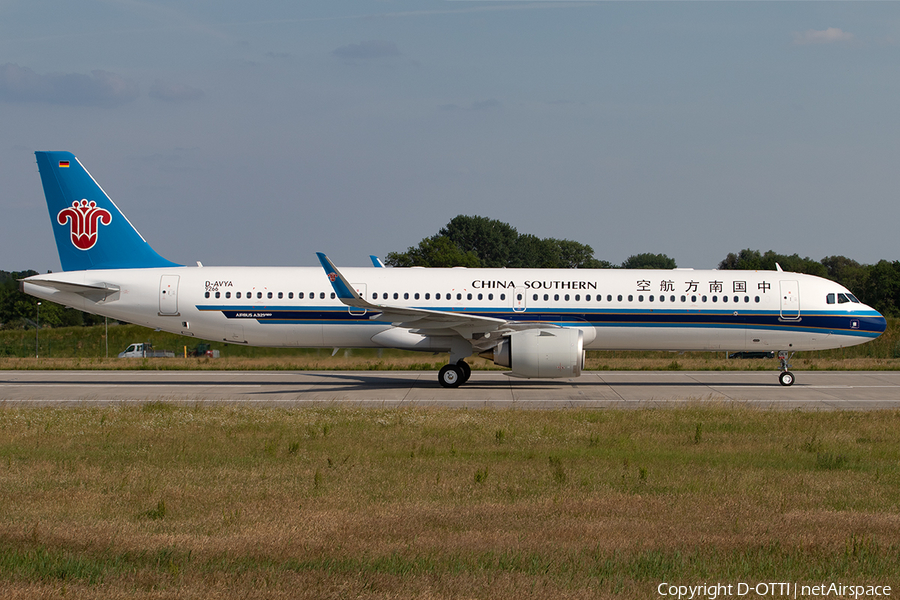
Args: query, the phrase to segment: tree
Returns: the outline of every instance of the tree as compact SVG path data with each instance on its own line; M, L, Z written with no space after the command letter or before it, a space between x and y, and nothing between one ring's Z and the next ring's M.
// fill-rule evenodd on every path
M471 252L479 258L482 267L491 268L505 267L509 265L510 252L519 236L515 228L506 223L484 217L459 215L455 217L443 228L437 234L446 237L464 253Z
M531 234L519 234L514 227L500 221L477 216L459 215L453 219L434 236L422 240L417 246L408 248L406 252L390 252L385 259L385 264L397 267L424 266L429 267L449 267L456 266L498 268L611 268L610 263L594 259L592 247L570 240L560 240L553 238L539 238Z
M891 262L886 260L881 260L877 264L869 266L865 286L860 295L860 300L886 315L895 316L900 315L900 261Z
M450 267L461 266L474 268L481 266L479 258L472 252L464 252L445 236L437 235L430 238L423 239L417 246L408 248L405 253L390 252L385 259L385 264L389 266L402 267L422 266L433 267Z
M622 268L627 269L673 269L677 267L675 260L664 254L643 253L631 256L622 263Z
M855 261L843 256L830 256L822 259L821 263L826 268L826 277L839 283L856 294L862 293L866 285L869 269Z
M777 270L776 264L781 267L784 271L809 274L824 277L828 277L826 268L819 262L808 257L802 258L797 254L789 255L782 255L770 250L762 254L757 250L744 249L737 254L731 253L719 263L718 268L724 270L734 269L739 270Z
M723 270L762 270L762 254L757 250L744 249L737 254L729 253L725 259L718 264L718 269Z

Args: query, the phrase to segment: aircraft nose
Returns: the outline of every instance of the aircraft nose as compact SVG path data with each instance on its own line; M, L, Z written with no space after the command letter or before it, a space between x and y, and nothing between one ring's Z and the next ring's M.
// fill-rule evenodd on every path
M863 318L863 322L865 323L865 329L877 334L877 337L884 333L887 327L887 322L885 317L880 313L873 310L874 315L868 316Z

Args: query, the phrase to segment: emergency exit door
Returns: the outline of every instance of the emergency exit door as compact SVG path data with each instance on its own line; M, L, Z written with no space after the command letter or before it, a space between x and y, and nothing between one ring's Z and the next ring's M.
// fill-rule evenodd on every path
M178 302L177 297L178 293L179 275L162 275L161 278L159 292L159 315L164 316L178 316Z

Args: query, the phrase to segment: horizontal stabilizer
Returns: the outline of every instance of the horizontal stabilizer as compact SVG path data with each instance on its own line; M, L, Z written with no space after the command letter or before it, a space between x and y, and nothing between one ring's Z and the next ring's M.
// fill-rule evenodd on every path
M85 284L47 279L37 279L29 278L19 280L20 289L22 289L26 283L66 293L72 293L80 295L94 302L98 302L106 300L110 297L119 293L119 287L106 284Z

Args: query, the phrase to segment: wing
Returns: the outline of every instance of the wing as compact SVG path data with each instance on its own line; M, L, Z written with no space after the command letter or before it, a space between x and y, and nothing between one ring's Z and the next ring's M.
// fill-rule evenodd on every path
M459 309L445 310L434 310L395 306L384 304L372 303L362 298L339 270L324 253L316 253L331 283L336 295L345 305L374 312L372 320L389 321L396 327L405 328L423 335L446 335L453 332L471 341L476 348L490 348L501 338L492 334L497 333L501 334L519 330L540 328L557 329L556 325L534 322L512 322L504 319L472 314Z

